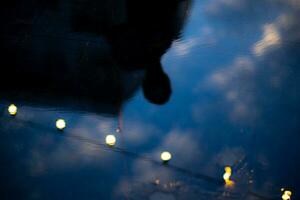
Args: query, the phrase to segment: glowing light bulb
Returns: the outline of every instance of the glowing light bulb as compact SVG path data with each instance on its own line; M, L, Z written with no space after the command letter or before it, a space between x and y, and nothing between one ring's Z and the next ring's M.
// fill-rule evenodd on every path
M232 171L231 167L227 166L226 168L225 166L225 172L223 176L223 178L225 182L226 186L230 187L234 185L234 183L231 179L230 181L231 174L232 176Z
M64 119L60 119L56 120L56 125L57 129L62 130L66 127L66 123Z
M8 107L8 111L10 115L15 116L17 113L17 107L13 104L12 104Z
M170 152L165 151L161 153L161 157L160 155L162 161L167 162L172 158L172 156Z
M116 142L116 137L113 135L107 135L105 139L106 140L106 144L110 146L114 146Z
M291 198L292 192L290 191L284 191L283 196L282 194L282 199L285 200L290 200Z

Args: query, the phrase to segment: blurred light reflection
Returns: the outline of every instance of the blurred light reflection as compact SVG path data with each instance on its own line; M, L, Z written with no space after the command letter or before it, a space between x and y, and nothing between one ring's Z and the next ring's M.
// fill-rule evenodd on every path
M292 192L287 190L283 192L285 193L282 195L282 199L285 200L290 200L291 198Z
M168 162L172 157L171 153L166 151L165 151L161 153L161 160L165 162Z
M235 184L234 183L231 179L230 181L231 174L232 176L232 171L231 167L227 166L226 168L225 166L225 172L223 176L224 182L225 180L226 187L231 187Z
M8 107L8 111L10 115L15 116L17 113L17 109L16 105L12 104Z
M112 146L114 146L116 142L116 137L113 135L107 135L105 139L107 145Z
M56 121L56 125L57 129L61 130L65 129L66 125L66 123L64 119L59 119Z

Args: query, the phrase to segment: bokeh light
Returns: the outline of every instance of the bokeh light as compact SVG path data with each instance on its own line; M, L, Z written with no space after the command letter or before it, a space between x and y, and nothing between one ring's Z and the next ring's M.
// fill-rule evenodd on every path
M61 130L65 129L66 125L66 123L64 119L57 119L56 121L56 125L57 129Z
M285 200L290 200L291 198L292 192L287 190L285 191L284 192L282 196L282 199Z
M227 187L231 187L235 184L234 183L231 179L230 181L231 174L232 176L232 171L231 167L227 166L226 168L225 166L225 174L224 172L223 178Z
M161 160L165 162L169 161L172 157L171 153L166 151L164 151L163 153L162 151L160 158L161 156Z
M105 139L107 145L112 146L114 146L116 142L116 137L113 135L107 135Z
M17 113L17 109L16 105L12 104L8 107L8 111L10 115L15 116Z

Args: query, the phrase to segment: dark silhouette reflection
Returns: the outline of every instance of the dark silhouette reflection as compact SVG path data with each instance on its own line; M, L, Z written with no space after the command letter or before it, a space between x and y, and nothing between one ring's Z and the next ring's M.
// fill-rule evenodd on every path
M171 84L168 76L164 71L160 62L161 57L170 46L173 40L178 38L189 6L189 0L139 1L127 0L45 0L41 1L33 0L12 0L4 3L0 8L1 32L1 43L0 47L2 58L1 64L3 68L0 86L3 95L17 99L45 103L55 103L60 102L71 99L72 105L78 103L82 105L82 102L87 101L89 105L98 106L104 104L100 111L109 104L118 111L124 101L132 96L138 87L142 85L144 96L151 102L157 104L164 104L169 100L171 93Z
M171 86L170 81L168 76L163 70L159 61L155 62L157 63L151 63L152 65L148 68L144 77L143 84L143 91L145 98L146 98L151 102L157 104L163 104L167 102L168 101L172 91L171 90Z

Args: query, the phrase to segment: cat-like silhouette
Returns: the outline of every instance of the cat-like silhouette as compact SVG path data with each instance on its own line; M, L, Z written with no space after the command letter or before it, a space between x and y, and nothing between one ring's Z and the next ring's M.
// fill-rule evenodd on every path
M92 105L109 104L113 107L120 107L125 100L131 97L140 85L142 85L144 96L151 102L157 104L163 104L167 102L171 94L171 84L169 78L162 68L160 61L161 57L171 45L172 41L178 38L189 6L189 0L166 0L162 1L154 0L137 1L131 0L48 0L41 1L34 0L12 0L4 3L0 9L1 31L1 37L0 52L2 56L1 64L2 68L0 87L2 94L13 98L29 101L41 101L50 100L55 105L58 99L71 99L77 102L86 101L95 103Z

